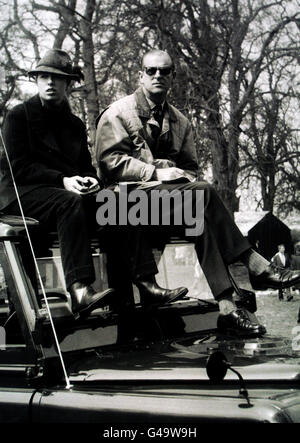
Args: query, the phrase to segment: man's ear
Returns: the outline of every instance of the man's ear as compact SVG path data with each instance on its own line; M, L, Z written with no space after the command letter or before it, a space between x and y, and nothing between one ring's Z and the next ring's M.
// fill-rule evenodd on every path
M143 71L139 71L138 73L139 77L139 78L140 83L143 77Z

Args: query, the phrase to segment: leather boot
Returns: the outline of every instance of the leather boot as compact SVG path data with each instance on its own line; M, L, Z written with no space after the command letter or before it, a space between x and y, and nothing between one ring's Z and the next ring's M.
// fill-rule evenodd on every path
M114 289L108 289L102 292L96 292L92 287L80 282L74 282L69 289L70 294L72 303L72 310L73 314L81 316L86 316L95 309L109 305L113 297Z
M184 297L187 293L188 289L184 287L180 287L175 289L165 289L160 287L157 283L154 276L150 276L139 280L135 282L135 283L139 290L141 302L142 305L151 307L155 307L173 302Z
M251 274L249 270L250 281L253 289L282 289L291 287L299 282L300 282L300 270L285 270L281 272L275 272L271 265L263 272L263 273L257 276Z

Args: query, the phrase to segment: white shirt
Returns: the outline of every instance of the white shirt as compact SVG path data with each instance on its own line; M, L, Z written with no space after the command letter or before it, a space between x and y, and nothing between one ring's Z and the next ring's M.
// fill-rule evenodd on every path
M279 255L280 259L283 264L284 267L286 263L286 258L284 254L280 252L278 252L278 257Z

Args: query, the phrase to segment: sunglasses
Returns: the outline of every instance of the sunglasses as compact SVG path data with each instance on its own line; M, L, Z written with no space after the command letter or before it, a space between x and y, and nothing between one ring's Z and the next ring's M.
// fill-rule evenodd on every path
M173 68L171 67L162 68L158 67L145 67L144 70L147 75L151 76L155 75L156 72L159 71L160 75L165 76L169 75L173 70Z

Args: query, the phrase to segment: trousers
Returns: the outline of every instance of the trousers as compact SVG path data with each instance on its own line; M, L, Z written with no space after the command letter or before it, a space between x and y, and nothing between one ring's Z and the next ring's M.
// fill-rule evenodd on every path
M74 282L79 281L90 283L94 281L95 277L95 273L92 258L92 253L90 244L93 212L92 213L93 202L74 193L60 188L44 186L33 190L21 197L21 201L22 207L25 217L31 217L37 219L40 225L37 232L32 232L33 247L37 255L42 255L43 247L46 247L46 233L53 231L57 231L58 239L60 247L62 263L67 287L70 287ZM8 206L4 212L19 215L20 211L17 200Z
M153 191L178 192L183 196L186 191L191 191L192 202L188 209L191 210L193 215L197 215L196 205L197 205L197 191L201 191L204 199L203 210L200 215L203 219L203 232L192 236L188 235L186 228L190 227L185 222L184 217L181 225L175 224L176 218L175 214L178 209L175 204L164 208L164 216L169 215L170 222L169 226L163 226L161 216L159 219L160 226L151 226L150 223L142 227L143 231L148 234L145 236L139 246L144 248L143 253L139 252L136 256L136 268L138 268L138 261L142 259L145 265L143 269L144 274L147 274L147 263L150 275L154 268L151 248L157 239L164 245L170 235L176 235L189 241L194 243L195 249L199 263L205 275L214 297L218 299L223 292L233 288L232 283L228 269L228 266L238 260L240 256L251 248L251 244L248 241L242 234L225 206L213 186L205 182L198 181L191 183L165 183L144 189L148 196L148 201L152 200ZM149 204L149 212L158 210L157 205L154 207ZM186 209L183 204L182 211ZM170 212L166 215L166 210ZM163 210L160 206L159 210Z
M47 238L47 233L56 231L58 238L66 285L68 289L74 282L79 281L89 284L95 280L95 271L92 258L91 238L96 235L100 246L107 255L108 283L115 288L121 297L125 292L129 299L132 294L132 282L137 274L152 273L157 273L157 266L151 255L149 259L143 254L147 249L144 243L143 233L140 229L130 228L121 231L117 228L99 226L96 222L96 204L95 195L83 196L60 188L45 186L28 192L21 197L21 204L25 217L30 217L39 221L39 226L36 232L32 231L31 236L35 253L39 256L43 256L48 249ZM17 200L5 208L6 214L20 215L20 210Z

